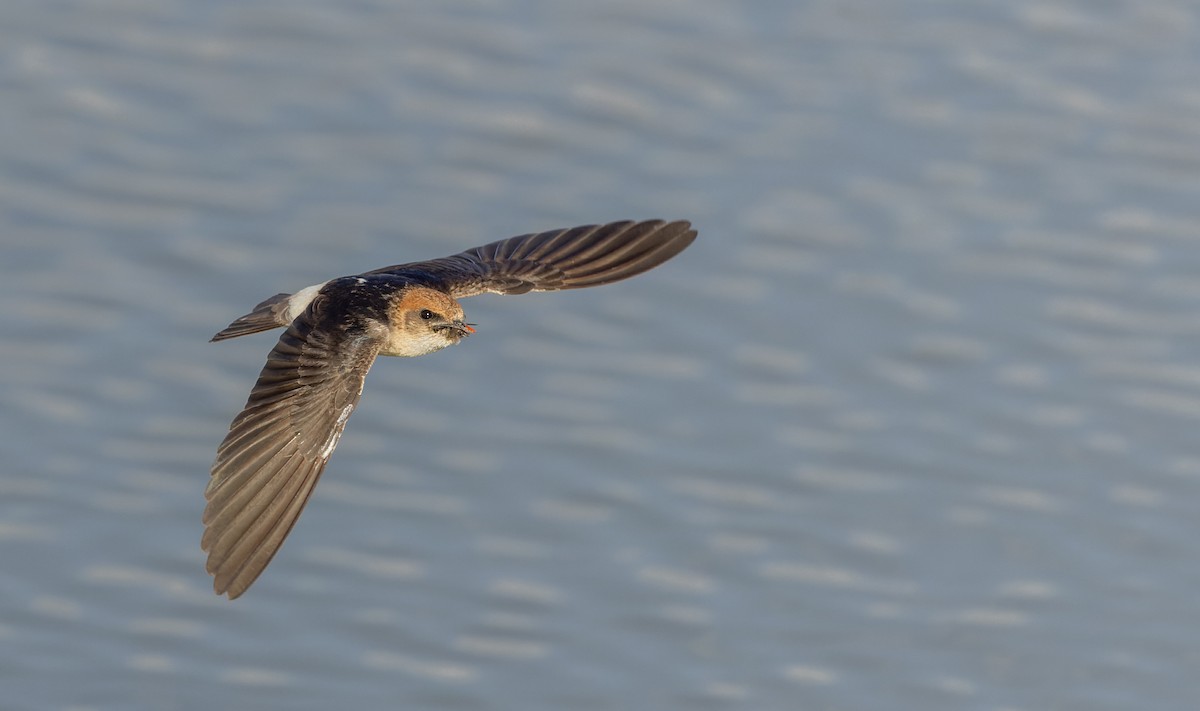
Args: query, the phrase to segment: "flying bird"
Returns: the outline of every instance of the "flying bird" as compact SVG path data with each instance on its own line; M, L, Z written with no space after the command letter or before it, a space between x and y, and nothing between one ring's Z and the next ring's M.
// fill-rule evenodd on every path
M236 599L260 576L296 522L360 398L366 375L378 355L416 357L456 344L474 331L457 300L484 293L510 294L583 288L616 282L650 270L682 252L698 235L687 221L618 222L515 236L443 258L386 267L354 276L343 277L267 299L211 338L213 342L282 327L287 327L270 354L245 405L219 447L206 491L201 548L208 553L206 570L214 576L214 592Z

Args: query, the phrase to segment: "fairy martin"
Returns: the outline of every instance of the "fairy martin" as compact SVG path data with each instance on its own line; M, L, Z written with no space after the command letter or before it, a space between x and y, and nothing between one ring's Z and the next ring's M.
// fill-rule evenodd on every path
M206 570L214 576L214 592L236 599L260 576L296 522L360 398L366 375L378 355L416 357L456 344L474 331L457 299L485 293L512 294L582 288L617 282L653 269L683 251L698 235L687 221L618 222L515 236L440 259L396 265L337 279L267 299L211 338L218 341L281 327L287 327L269 355L246 404L219 447L206 491L201 548L208 553Z

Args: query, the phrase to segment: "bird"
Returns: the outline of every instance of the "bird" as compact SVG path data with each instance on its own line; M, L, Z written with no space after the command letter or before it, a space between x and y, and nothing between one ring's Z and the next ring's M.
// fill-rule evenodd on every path
M584 288L616 282L648 271L677 256L698 236L688 221L647 220L614 222L514 236L443 258L389 266L272 296L213 336L214 342L284 327L243 407L219 446L206 489L201 545L215 593L237 599L259 578L293 528L333 452L363 390L365 377L378 356L419 357L458 343L475 331L457 300L487 292L506 295Z

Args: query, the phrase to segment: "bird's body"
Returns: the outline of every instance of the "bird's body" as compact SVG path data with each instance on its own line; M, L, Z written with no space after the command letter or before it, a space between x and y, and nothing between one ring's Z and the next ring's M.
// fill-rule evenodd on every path
M242 412L236 417L218 451L206 493L202 546L209 554L206 568L214 577L214 591L236 599L260 575L294 525L360 397L367 372L378 355L415 357L453 345L474 331L457 299L484 293L514 294L586 287L618 281L652 269L684 250L697 236L688 223L653 221L582 227L513 237L440 259L387 267L355 276L343 277L268 299L213 337L215 341L286 326L286 330L271 352Z

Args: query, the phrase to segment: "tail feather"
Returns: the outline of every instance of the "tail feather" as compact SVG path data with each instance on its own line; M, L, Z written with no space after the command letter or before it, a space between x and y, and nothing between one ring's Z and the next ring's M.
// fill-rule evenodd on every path
M291 294L282 293L271 297L257 305L251 313L241 316L211 338L210 342L215 342L289 325L285 318L289 299Z

